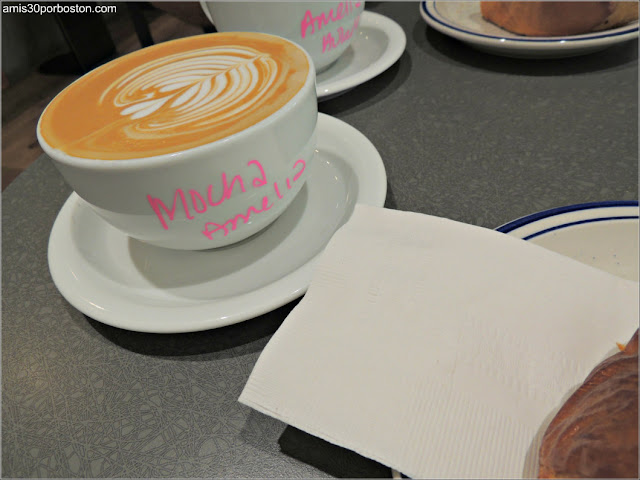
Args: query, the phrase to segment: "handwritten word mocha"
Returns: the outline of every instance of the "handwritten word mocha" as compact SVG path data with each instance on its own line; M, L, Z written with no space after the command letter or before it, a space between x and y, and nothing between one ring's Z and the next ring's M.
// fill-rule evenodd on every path
M245 181L241 175L236 175L229 181L226 173L221 174L222 191L218 199L214 201L214 185L208 185L205 195L194 189L189 189L187 193L180 187L175 190L171 208L167 207L165 203L159 198L147 195L147 199L163 228L169 230L169 222L174 220L180 203L187 219L194 220L195 215L204 214L211 207L218 207L234 196L234 188L237 183L240 192L245 193L248 188L256 189L267 186L268 182L264 169L259 161L254 159L246 164L250 167L255 166L258 170L249 187L245 186ZM210 241L218 231L226 237L230 231L235 231L239 222L248 223L252 215L258 214L270 210L273 206L268 195L263 195L259 207L249 206L246 211L237 214L222 223L206 222L202 232ZM306 162L300 157L293 166L294 172L292 179L286 178L285 183L288 190L293 187L292 182L296 182L303 173L306 167ZM272 186L278 200L283 198L278 182L273 182Z

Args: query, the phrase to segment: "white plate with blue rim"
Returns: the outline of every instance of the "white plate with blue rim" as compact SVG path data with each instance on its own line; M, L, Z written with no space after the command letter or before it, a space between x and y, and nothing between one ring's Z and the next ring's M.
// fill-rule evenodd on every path
M546 210L522 217L498 227L497 231L519 238L564 255L591 266L626 279L638 281L639 249L639 212L638 201L605 201L570 205ZM391 477L395 479L406 478L398 471L391 469Z
M510 222L497 228L498 231L526 240L589 265L626 279L638 281L639 245L638 201L607 201L565 206L539 212Z
M270 311L303 295L309 284L314 264L335 231L349 219L356 203L382 207L386 197L386 173L381 157L371 142L354 127L327 115L319 114L317 147L308 180L291 204L279 218L263 231L241 242L222 248L200 251L180 251L151 246L130 238L104 221L75 193L71 194L56 218L49 238L48 253L49 268L53 281L64 298L79 311L101 323L128 330L153 333L175 333L207 330L244 321Z
M589 54L631 40L638 39L638 21L613 29L585 34L562 37L528 37L509 32L483 19L479 2L453 2L452 1L422 1L419 7L421 15L428 25L444 34L462 41L479 50L503 56L522 58L561 58Z

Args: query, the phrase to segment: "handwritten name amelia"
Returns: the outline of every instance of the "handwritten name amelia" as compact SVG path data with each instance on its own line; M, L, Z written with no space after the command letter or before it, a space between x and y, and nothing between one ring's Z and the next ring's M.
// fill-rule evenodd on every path
M354 9L360 6L361 2L355 2L349 1L341 2L334 8L331 9L327 12L323 12L314 17L310 10L306 11L300 25L301 36L303 39L308 35L312 35L329 25L351 15ZM335 31L336 36L331 32L324 34L322 40L322 53L331 50L351 38L353 34L357 29L359 21L359 16L356 16L352 28L345 28L341 26Z
M170 208L159 198L147 194L147 199L164 230L169 230L169 222L173 221L179 208L183 210L187 219L192 220L205 213L208 209L217 207L225 203L238 191L243 193L250 189L262 188L269 184L263 167L257 159L248 161L247 166L257 168L257 176L249 183L240 175L235 175L230 181L226 173L222 173L221 178L222 190L217 197L213 185L209 184L205 192L201 192L195 189L190 189L185 192L182 188L177 188L174 193L172 204ZM236 230L239 222L247 223L252 216L270 210L274 204L270 202L268 195L264 195L257 206L249 206L245 212L241 212L221 223L206 222L202 233L211 241L217 233L227 236L230 231ZM294 164L292 178L286 178L285 185L279 185L275 181L271 185L278 200L283 198L282 192L290 189L303 173L306 167L306 162L302 159L298 159Z

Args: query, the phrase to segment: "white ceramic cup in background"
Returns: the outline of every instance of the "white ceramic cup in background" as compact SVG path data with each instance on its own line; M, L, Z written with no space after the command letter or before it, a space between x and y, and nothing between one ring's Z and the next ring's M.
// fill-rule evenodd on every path
M215 26L218 31L249 31L269 33L284 37L301 45L312 56L317 72L321 72L331 66L346 50L358 28L359 17L365 6L365 1L345 0L347 1L291 2L283 2L201 1L202 8L209 19Z
M228 245L253 235L274 221L292 201L304 184L315 152L317 113L314 65L308 54L296 44L280 37L256 33L214 33L165 42L126 55L93 70L62 91L44 110L37 127L38 140L70 186L106 221L133 238L158 246L186 250L200 250Z

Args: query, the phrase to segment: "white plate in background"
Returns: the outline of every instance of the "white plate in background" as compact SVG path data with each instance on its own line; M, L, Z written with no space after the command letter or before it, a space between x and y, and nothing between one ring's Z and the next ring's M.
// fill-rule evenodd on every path
M497 230L526 240L584 263L603 270L626 279L638 281L639 243L638 201L611 201L589 203L566 206L543 211L518 219L501 226Z
M638 38L638 21L613 29L585 34L562 37L529 37L511 33L483 19L480 10L479 2L453 2L452 1L422 1L419 7L421 15L428 25L444 34L462 41L477 49L502 56L525 58L558 58L582 55L601 50L620 43Z

